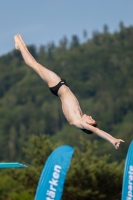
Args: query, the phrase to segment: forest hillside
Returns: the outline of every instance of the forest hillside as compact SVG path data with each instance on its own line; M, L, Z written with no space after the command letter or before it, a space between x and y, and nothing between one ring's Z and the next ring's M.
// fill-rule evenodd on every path
M28 142L32 135L40 136L38 135L49 134L53 143L60 141L66 144L80 147L80 138L81 134L88 141L99 140L98 144L99 146L97 153L99 156L108 153L112 155L112 159L120 161L125 158L128 147L133 137L133 62L133 26L126 28L121 24L119 32L111 34L106 27L102 33L94 32L92 39L85 38L85 42L81 44L78 36L74 35L69 42L66 37L62 39L59 46L55 46L54 43L44 46L43 45L38 49L33 45L27 47L38 62L57 73L60 77L65 78L69 86L79 100L83 113L90 115L98 122L99 128L111 134L115 137L125 140L117 152L111 144L95 135L88 135L70 126L64 117L61 108L60 99L52 94L43 80L31 69L25 64L20 53L15 50L7 54L0 57L0 144L0 159L4 161L26 159L22 149Z

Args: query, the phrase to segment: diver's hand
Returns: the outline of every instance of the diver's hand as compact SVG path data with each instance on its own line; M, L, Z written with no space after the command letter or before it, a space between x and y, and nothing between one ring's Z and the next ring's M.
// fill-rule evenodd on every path
M119 147L121 142L124 142L124 140L120 139L115 139L112 141L111 142L116 149L120 148Z

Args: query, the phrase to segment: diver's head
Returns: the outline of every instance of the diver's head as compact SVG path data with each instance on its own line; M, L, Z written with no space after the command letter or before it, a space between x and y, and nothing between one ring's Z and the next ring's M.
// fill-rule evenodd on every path
M85 114L82 116L82 121L86 123L95 127L99 126L97 124L97 123L92 117ZM93 132L89 130L85 129L82 129L82 131L88 134L92 134Z
M86 123L95 127L97 127L97 122L91 117L93 116L89 116L85 114L82 116L82 121Z

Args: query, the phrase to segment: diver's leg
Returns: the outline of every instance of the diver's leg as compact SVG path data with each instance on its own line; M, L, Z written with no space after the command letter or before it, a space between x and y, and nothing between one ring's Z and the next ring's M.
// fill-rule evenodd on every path
M19 34L18 34L14 36L15 44L15 49L19 50L21 53L24 60L26 64L35 70L40 76L48 85L50 87L52 87L56 85L60 82L61 78L56 74L50 70L46 68L37 62L30 53L27 48L22 38Z

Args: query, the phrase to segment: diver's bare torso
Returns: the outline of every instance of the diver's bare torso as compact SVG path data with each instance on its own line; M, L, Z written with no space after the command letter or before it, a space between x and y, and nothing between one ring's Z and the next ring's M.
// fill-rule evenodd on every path
M62 109L65 116L69 123L72 124L74 120L79 119L81 120L82 118L82 113L79 103L77 99L70 89L66 85L62 85L59 90L58 92L58 96L60 97L62 104Z

